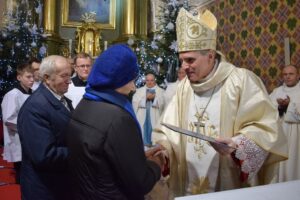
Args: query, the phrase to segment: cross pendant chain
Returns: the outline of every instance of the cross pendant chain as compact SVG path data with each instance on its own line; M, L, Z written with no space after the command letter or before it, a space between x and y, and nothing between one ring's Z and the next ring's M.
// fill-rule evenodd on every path
M213 89L208 101L205 107L201 113L202 114L200 114L195 97L195 92L194 95L194 100L196 111L195 117L197 118L197 122L194 122L194 124L196 127L197 133L200 133L200 127L205 127L205 122L204 115L209 104L213 96L214 92L216 88L216 85Z
M205 122L203 122L204 120L203 115L204 113L201 114L197 111L195 115L196 119L197 117L197 122L194 122L194 124L196 127L196 132L199 133L200 133L200 127L205 127Z

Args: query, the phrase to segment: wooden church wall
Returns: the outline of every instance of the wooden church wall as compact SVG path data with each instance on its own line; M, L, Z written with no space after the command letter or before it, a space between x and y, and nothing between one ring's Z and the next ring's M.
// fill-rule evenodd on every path
M214 13L218 20L218 47L230 62L240 67L246 68L254 72L261 77L269 92L282 83L281 78L281 69L285 66L284 47L284 38L289 38L290 41L291 63L300 67L300 5L300 1L292 0L217 0L211 5L210 10Z

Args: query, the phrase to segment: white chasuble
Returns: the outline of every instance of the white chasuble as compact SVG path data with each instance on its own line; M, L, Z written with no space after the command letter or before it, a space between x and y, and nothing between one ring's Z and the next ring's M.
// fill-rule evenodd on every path
M218 174L219 164L219 155L211 146L208 142L195 138L191 137L187 137L186 151L187 169L188 167L186 189L187 195L197 194L211 192L215 191L215 188ZM220 112L221 98L220 85L201 93L201 96L198 96L195 92L194 94L189 107L188 118L188 129L195 132L200 132L200 133L214 138L219 137Z
M170 175L168 181L171 196L180 196L192 194L241 188L242 184L249 181L251 177L255 177L260 169L260 175L258 181L253 185L271 183L276 179L277 162L284 159L286 154L286 142L283 134L279 131L278 116L276 109L271 102L261 80L253 73L245 69L237 68L230 64L221 61L213 75L209 77L205 81L198 84L191 84L187 78L183 79L179 84L175 95L170 102L161 118L161 122L198 132L195 122L201 121L199 131L206 135L213 137L218 137L231 138L239 147L236 152L235 157L239 160L243 161L240 167L234 161L231 156L220 156L215 151L207 142L196 140L175 132L163 126L158 126L153 135L154 142L160 144L167 150L170 162ZM249 175L247 180L241 180L240 176L241 171ZM203 116L201 113L205 108ZM198 94L194 96L194 91Z

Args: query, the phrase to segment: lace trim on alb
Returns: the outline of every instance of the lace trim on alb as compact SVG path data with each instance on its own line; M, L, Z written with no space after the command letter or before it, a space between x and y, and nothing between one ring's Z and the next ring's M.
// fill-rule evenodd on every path
M265 160L269 153L257 145L253 141L242 135L241 136L236 138L236 141L235 141L238 146L237 151L236 149L235 157L242 161L243 161L241 165L241 171L248 174L248 179L251 179L259 170L263 164Z

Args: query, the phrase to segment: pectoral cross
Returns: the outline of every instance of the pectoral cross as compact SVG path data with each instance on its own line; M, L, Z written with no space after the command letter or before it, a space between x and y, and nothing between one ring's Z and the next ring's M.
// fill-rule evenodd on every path
M197 112L196 111L195 117L197 118L197 122L192 123L196 126L196 132L199 133L200 133L200 127L205 127L205 122L202 121L204 121L203 114L201 115Z

